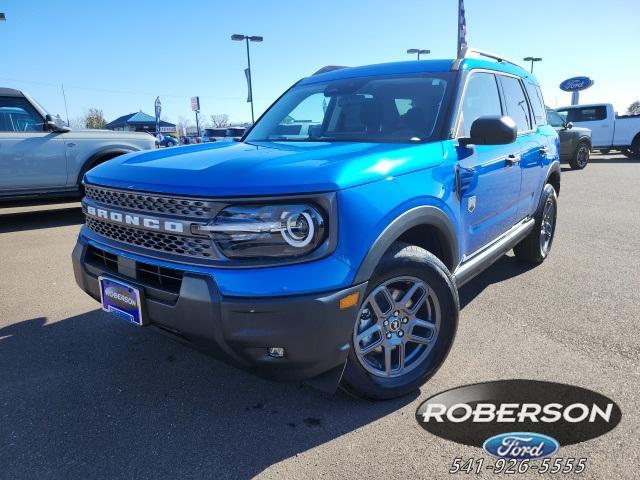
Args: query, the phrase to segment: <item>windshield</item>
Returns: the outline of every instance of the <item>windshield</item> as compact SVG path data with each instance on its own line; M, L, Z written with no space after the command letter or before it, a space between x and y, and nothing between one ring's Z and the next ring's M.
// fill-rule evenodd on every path
M338 80L294 87L275 103L250 132L245 141L296 141L301 142L324 141L377 142L394 142L403 143L433 140L437 135L452 84L452 73L426 73L407 76L369 77Z
M565 117L561 116L562 115L557 112L552 110L547 110L547 116L548 122L551 126L556 127L564 127L565 123L566 114L565 112Z

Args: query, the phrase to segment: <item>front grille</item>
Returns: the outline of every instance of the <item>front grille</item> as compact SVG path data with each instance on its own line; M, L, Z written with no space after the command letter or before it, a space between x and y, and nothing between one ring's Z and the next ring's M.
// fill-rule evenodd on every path
M109 271L114 272L118 272L118 264L117 255L112 254L103 250L96 248L92 246L88 246L86 256L86 261L91 264L98 267L105 268Z
M107 238L143 248L154 250L160 252L188 256L192 258L205 259L212 259L214 255L211 241L206 239L176 235L131 228L126 226L104 222L87 216L86 221L86 226L96 233Z
M174 198L162 195L123 191L98 187L90 185L85 185L85 192L86 197L103 205L144 212L150 212L163 215L180 216L185 216L197 218L202 218L213 217L218 210L216 202L195 199L181 198Z
M174 293L179 293L183 276L183 272L178 270L139 262L137 262L136 269L137 279L146 285L170 291Z
M183 272L179 270L159 266L136 261L136 269L135 278L131 279L142 284L146 287L151 287L167 291L173 294L179 294L183 277ZM118 271L118 256L93 246L94 245L88 245L85 260L88 264L98 268L100 272L123 275ZM146 295L154 299L152 291L145 290Z

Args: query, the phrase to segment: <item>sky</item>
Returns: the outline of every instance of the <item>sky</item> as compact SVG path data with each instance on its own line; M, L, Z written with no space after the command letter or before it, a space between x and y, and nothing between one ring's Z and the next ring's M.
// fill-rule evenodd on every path
M312 2L297 0L244 0L235 2L211 0L154 1L96 0L0 0L0 11L5 13L8 21L0 23L0 86L21 89L29 93L51 113L66 117L61 84L65 89L69 118L78 118L90 107L101 109L107 121L140 110L153 115L155 98L160 95L164 118L175 123L181 118L193 120L189 97L199 95L204 119L213 114L228 114L234 123L251 119L244 73L246 58L244 43L230 41L231 34L263 35L264 42L250 44L256 117L296 81L327 65L353 66L412 59L405 51L409 48L431 49L430 58L452 58L456 56L457 0L325 0ZM570 104L570 95L557 88L561 81L571 76L586 75L595 80L594 86L580 94L580 103L608 102L622 114L634 100L640 100L640 0L584 0L577 2L550 0L465 0L468 45L519 61L527 55L544 58L533 69L541 84L546 103L551 107Z

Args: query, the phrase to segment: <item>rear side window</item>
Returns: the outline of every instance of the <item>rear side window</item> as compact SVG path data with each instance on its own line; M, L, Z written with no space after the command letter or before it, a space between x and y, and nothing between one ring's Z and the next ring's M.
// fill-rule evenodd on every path
M503 88L507 113L515 122L520 133L532 129L531 124L529 108L523 89L519 80L513 77L501 76L501 81Z
M493 115L502 115L501 103L496 80L494 74L484 73L475 73L470 76L467 83L461 110L461 117L458 137L469 137L472 123L479 117Z
M545 109L542 94L539 87L528 82L524 82L526 88L533 111L535 123L536 125L541 126L547 124L546 120Z
M607 114L605 106L595 106L593 107L587 107L575 108L563 110L558 110L561 112L566 111L567 115L567 121L574 123L593 121L598 121L606 119Z

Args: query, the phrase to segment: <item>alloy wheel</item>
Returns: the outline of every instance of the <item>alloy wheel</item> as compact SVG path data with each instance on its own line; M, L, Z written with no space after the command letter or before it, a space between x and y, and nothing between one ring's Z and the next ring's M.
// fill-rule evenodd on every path
M436 342L440 328L441 315L439 301L433 290L420 278L409 276L400 276L386 281L372 290L362 304L354 330L353 341L356 355L361 365L373 375L386 378L402 376L420 365L432 350Z
M576 155L576 160L579 167L582 168L588 163L589 157L589 149L586 145L581 145L578 150L578 151Z
M552 197L548 197L544 206L540 232L540 247L542 255L546 257L550 249L553 238L555 218L555 205Z

